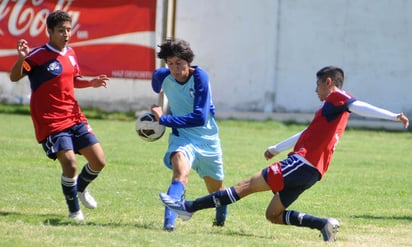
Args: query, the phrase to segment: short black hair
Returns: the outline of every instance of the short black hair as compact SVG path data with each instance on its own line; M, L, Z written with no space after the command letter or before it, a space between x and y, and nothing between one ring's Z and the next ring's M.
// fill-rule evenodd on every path
M327 77L330 77L334 83L338 88L342 88L344 80L344 72L341 68L334 66L327 66L321 69L316 73L317 79L321 80L322 82L326 80Z
M168 38L164 43L158 46L159 48L160 46L160 50L157 54L157 57L165 60L169 57L177 57L182 59L190 63L192 62L194 58L194 54L190 46L189 42L186 41L181 39L173 38Z
M49 29L53 29L62 22L72 22L72 20L68 13L61 10L57 10L48 15L47 19L46 21L48 30Z

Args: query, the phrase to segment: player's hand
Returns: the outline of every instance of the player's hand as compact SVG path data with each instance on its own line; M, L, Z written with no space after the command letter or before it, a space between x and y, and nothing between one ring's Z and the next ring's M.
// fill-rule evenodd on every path
M105 75L101 75L97 76L90 81L92 87L96 88L99 87L103 86L103 87L107 88L107 81L110 79Z
M159 121L160 117L163 115L163 111L161 106L157 105L152 105L151 110L151 111L155 116L157 121Z
M30 51L27 40L21 39L17 41L17 50L19 57L24 59L25 57L29 55Z
M409 124L409 119L403 114L405 113L400 113L397 118L403 123L405 128L408 128Z
M268 150L266 150L264 154L264 156L266 159L267 160L268 160L272 158L278 154L279 154L279 152L275 152L273 153Z

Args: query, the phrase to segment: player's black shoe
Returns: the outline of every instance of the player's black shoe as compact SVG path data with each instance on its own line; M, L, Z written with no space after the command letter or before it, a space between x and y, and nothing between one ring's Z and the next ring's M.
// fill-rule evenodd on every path
M225 221L219 221L216 219L214 219L213 224L212 226L221 227L223 227L225 223Z

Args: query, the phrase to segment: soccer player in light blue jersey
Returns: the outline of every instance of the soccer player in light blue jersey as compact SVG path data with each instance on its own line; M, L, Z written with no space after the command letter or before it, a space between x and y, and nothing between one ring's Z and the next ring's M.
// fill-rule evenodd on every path
M194 55L188 42L180 39L167 39L160 47L157 57L165 61L167 68L159 68L153 73L152 82L152 87L155 92L166 97L168 104L168 111L164 111L163 107L158 105L153 106L151 110L161 125L172 128L169 138L169 144L164 159L165 165L174 172L167 194L176 199L182 199L187 185L190 170L194 169L204 180L209 194L224 188L223 182L224 178L222 152L218 127L215 120L215 107L212 100L209 78L207 72L200 67L191 65ZM177 214L166 207L165 212L163 229L167 231L174 231ZM213 226L224 226L227 213L227 206L216 207L216 213Z

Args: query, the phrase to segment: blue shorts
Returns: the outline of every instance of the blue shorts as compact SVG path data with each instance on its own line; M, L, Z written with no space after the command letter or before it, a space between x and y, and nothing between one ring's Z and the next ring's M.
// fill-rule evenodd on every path
M69 128L55 134L48 136L42 143L43 148L49 158L54 160L57 159L57 152L65 150L72 150L76 153L80 155L79 150L92 145L98 143L98 140L92 131L91 127L85 122L80 122L82 123L76 124Z
M224 177L223 164L222 152L221 148L220 141L216 141L215 144L207 144L195 145L188 141L184 138L178 137L173 134L171 134L169 138L169 146L167 151L164 157L164 162L166 166L170 169L172 169L172 165L170 159L172 153L179 152L183 153L188 160L191 168L195 170L201 178L208 176L214 179L219 181L223 181Z
M281 186L282 188L278 191L271 186L273 192L279 192L280 199L284 207L286 208L292 204L299 196L302 193L316 183L321 177L319 171L310 164L306 163L296 155L291 155L286 159L282 161L274 163L270 166L263 169L262 171L262 175L267 183L270 185L272 184L277 186L278 190ZM279 170L280 167L280 173L272 172L274 170ZM278 167L275 169L272 167Z

